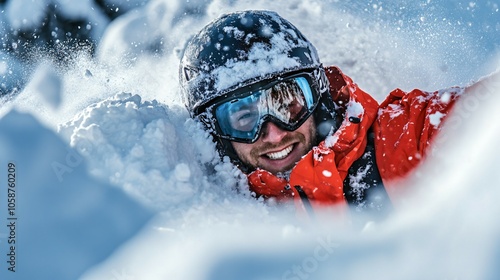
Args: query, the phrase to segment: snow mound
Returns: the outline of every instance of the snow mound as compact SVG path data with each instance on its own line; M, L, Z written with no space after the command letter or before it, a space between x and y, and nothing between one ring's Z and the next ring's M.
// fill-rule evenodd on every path
M406 199L388 219L378 223L368 222L363 230L334 226L335 217L319 220L316 226L295 225L288 219L271 212L262 216L262 208L246 203L236 204L233 199L224 204L214 203L188 211L178 218L177 222L157 220L157 227L143 233L122 247L111 257L85 273L82 279L106 279L119 276L127 279L243 279L354 279L497 279L500 273L497 265L500 254L500 226L495 221L500 210L497 169L500 164L499 150L495 149L500 133L500 124L483 121L488 118L497 119L499 112L496 108L499 98L500 80L491 80L486 83L481 83L465 94L448 118L443 133L436 143L437 149L428 160L407 183L411 186Z
M91 173L125 189L129 193L147 205L159 210L171 209L190 204L190 200L197 198L200 192L215 182L224 185L216 187L229 190L238 185L236 178L225 177L224 172L212 171L216 174L208 179L207 175L211 170L205 166L224 165L231 177L235 170L229 163L219 163L219 158L209 134L201 129L198 124L190 119L185 109L178 106L169 107L154 101L142 101L141 96L128 93L122 93L89 106L73 119L59 127L60 134L88 160Z
M136 234L153 215L147 210L121 191L95 179L89 175L83 157L69 147L55 134L44 127L30 115L12 111L0 120L0 176L7 182L7 171L14 185L3 185L0 217L3 223L0 233L0 249L4 260L0 274L0 279L75 279L89 267L103 260L122 243ZM8 264L15 272L7 270L6 258L13 262ZM7 204L7 192L12 200ZM16 255L5 257L7 253Z

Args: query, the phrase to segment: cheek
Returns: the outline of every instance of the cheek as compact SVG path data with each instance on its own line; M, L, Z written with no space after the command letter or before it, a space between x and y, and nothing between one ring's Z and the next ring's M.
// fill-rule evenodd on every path
M248 161L253 145L254 144L249 144L234 142L232 142L232 145L238 156L238 157L244 161Z
M305 139L305 141L309 144L315 143L316 133L316 128L313 120L312 117L306 121L298 130L300 133L304 135Z

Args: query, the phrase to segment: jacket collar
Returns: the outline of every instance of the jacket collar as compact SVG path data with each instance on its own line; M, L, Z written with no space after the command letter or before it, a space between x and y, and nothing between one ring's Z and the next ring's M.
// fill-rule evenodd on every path
M336 131L329 135L316 147L311 150L312 157L304 156L291 171L290 179L296 174L304 175L304 171L319 166L327 156L330 160L331 164L326 172L332 172L336 173L334 177L339 178L343 182L347 175L350 167L364 152L367 142L367 135L370 128L376 117L378 109L378 102L361 89L353 82L351 78L345 75L336 67L329 67L325 69L330 85L330 92L337 107L335 110L343 116L343 120L340 126ZM250 189L258 195L267 198L273 197L279 200L286 199L294 196L294 190L290 187L287 179L278 177L265 170L257 169L248 175ZM309 180L313 185L316 178L313 180ZM340 184L337 181L333 184ZM309 186L313 189L316 186Z

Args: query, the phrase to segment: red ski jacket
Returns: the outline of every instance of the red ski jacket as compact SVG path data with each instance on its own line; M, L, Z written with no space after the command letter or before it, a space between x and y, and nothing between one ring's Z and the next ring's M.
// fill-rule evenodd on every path
M427 92L416 89L408 93L398 89L392 91L386 99L379 105L377 101L358 87L351 79L335 67L325 68L330 84L330 91L335 102L341 106L340 112L344 117L340 127L301 159L292 170L288 180L276 176L262 169L258 169L248 175L250 188L258 195L267 198L273 198L279 201L293 199L298 209L307 210L308 207L314 209L324 206L336 205L340 209L346 208L344 182L353 163L362 156L367 145L368 133L372 131L375 135L374 143L376 164L386 191L391 200L397 199L397 193L403 186L397 183L411 172L424 157L436 133L441 127L444 119L453 106L462 89L458 88L454 91L440 92Z

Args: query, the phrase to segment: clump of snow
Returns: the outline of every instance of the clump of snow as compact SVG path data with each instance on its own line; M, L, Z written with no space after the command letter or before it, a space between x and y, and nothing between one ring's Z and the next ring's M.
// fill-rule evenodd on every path
M367 165L362 168L359 169L356 174L352 175L349 175L349 177L350 183L352 187L352 191L356 196L356 203L357 201L356 209L360 211L361 211L364 203L362 202L364 191L370 187L369 185L364 182L363 181L371 167L371 165Z
M446 115L440 112L436 112L436 113L429 115L429 122L436 127L438 127L441 122L442 118L446 116Z
M290 51L295 48L301 47L309 49L312 48L309 42L299 39L297 34L292 30L286 27L281 21L281 19L271 14L275 21L280 24L279 30L273 31L270 26L263 26L257 31L269 37L269 45L257 43L252 45L248 52L244 57L244 60L235 59L227 61L225 65L217 68L211 73L215 78L215 86L216 90L221 91L248 80L260 76L264 77L270 73L278 73L284 69L292 69L301 66L300 60L290 55ZM244 32L234 27L232 28L223 28L224 32L228 33L228 36L233 37L238 40L243 41ZM257 35L250 33L245 36L252 37ZM314 62L318 57L311 57ZM230 45L225 47L231 48ZM209 68L214 68L210 65Z
M103 2L105 2L108 8L118 10L129 11L135 8L137 8L145 5L150 1L148 0L129 0L125 1L119 0L106 0Z
M409 184L418 187L417 191L409 191L403 205L385 221L377 223L369 222L362 232L329 225L329 220L318 220L319 225L310 227L300 225L298 230L289 230L297 227L287 219L269 212L261 217L263 208L255 205L248 208L248 204L235 205L232 197L222 204L214 204L210 207L190 210L180 226L171 220L167 223L170 227L161 227L145 232L127 244L114 256L86 273L82 279L109 278L117 274L132 278L163 279L175 276L184 279L299 279L308 277L314 279L326 279L334 274L341 279L372 279L374 270L381 273L385 279L401 279L413 274L421 278L459 278L476 279L495 278L499 273L496 262L500 246L497 240L500 228L496 222L498 189L493 187L499 182L493 171L498 165L498 151L493 149L500 133L500 124L481 122L482 116L478 114L458 128L444 126L446 131L457 136L454 144L447 143L426 163ZM498 95L488 95L491 99L481 105L481 109L493 113ZM495 92L499 85L496 81L488 87ZM472 163L463 164L463 159L472 156ZM226 216L229 209L236 211L233 215ZM200 233L194 229L206 228ZM163 265L166 258L170 266ZM166 222L157 220L160 225ZM200 223L195 226L192 221Z
M200 199L200 195L208 190L216 193L223 191L229 194L239 192L248 196L248 187L245 178L240 171L226 160L221 162L209 133L202 129L200 124L190 119L185 109L178 106L167 106L156 101L143 101L140 96L127 93L122 93L89 106L72 120L59 126L59 133L88 160L90 173L97 177L108 181L124 190L147 206L159 210L169 210L172 214L189 206L191 201Z

